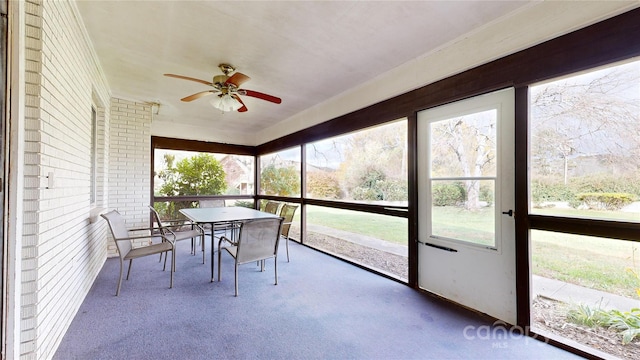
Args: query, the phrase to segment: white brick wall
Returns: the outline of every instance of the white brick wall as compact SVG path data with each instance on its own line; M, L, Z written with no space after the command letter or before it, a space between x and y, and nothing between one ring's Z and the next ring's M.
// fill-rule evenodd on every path
M109 167L109 189L108 193L109 209L116 209L122 214L129 228L149 226L150 182L150 160L151 138L150 131L152 116L150 104L144 104L113 98L111 104L111 113ZM109 245L109 256L116 255L115 245L111 239Z
M22 359L50 359L106 259L106 227L103 221L90 224L91 122L91 106L96 104L100 121L98 147L98 190L97 206L106 205L107 168L104 164L108 161L109 92L74 4L67 1L50 1L32 0L25 3L26 20L25 65L26 70L25 133L24 219L22 245L22 289L20 349ZM54 186L49 189L47 176L51 172L54 177Z

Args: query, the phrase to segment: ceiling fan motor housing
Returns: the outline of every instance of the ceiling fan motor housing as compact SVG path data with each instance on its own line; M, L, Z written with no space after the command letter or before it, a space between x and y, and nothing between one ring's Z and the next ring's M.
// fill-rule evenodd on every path
M218 90L225 86L226 86L225 83L229 77L230 76L224 75L217 75L213 77L212 83Z

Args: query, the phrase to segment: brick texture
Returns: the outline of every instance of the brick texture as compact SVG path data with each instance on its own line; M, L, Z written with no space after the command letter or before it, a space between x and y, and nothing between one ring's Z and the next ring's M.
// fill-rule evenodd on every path
M147 104L143 104L114 98L111 103L111 113L109 165L109 188L108 193L109 207L118 210L125 219L128 228L149 227L150 215L148 207L150 201L150 162L151 140L150 130L152 117L151 106ZM117 256L114 241L110 239L108 252L110 256Z
M89 217L92 207L105 207L108 181L110 97L107 85L74 4L67 1L50 1L32 0L25 3L26 20L25 59L26 74L24 180L23 184L24 200L22 251L22 289L20 347L21 359L44 359L51 358L107 257L107 239L104 221L91 222ZM98 111L97 172L97 199L93 205L90 200L92 159L91 114L92 105Z

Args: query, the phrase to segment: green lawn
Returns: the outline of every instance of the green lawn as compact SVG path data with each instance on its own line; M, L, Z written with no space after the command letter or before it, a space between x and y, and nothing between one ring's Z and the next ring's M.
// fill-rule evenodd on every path
M542 231L532 231L532 265L534 274L620 295L632 298L637 298L636 289L640 288L640 279L631 271L640 272L640 244L628 241L606 239Z
M632 298L637 298L636 289L640 288L640 280L632 271L640 274L640 244L628 241L613 240L541 231L532 231L532 268L534 274L556 279ZM407 220L403 218L313 206L307 206L308 223L370 236L400 244L407 244ZM434 213L434 223L440 224L436 230L447 236L465 239L484 239L480 243L490 244L493 236L493 223L487 220L487 212L493 209L474 212L468 212L452 207L440 207ZM562 214L574 216L598 216L611 214L596 214L592 211L568 209ZM628 214L627 219L633 220L637 214Z
M338 209L313 206L307 206L307 223L329 227L340 230L356 233L373 237L395 243L407 245L408 227L407 219L405 218ZM298 212L295 217L299 217Z
M534 230L532 234L532 265L534 274L556 279L563 281L632 298L638 298L637 290L640 286L640 278L635 274L640 274L640 244L629 241L615 240ZM615 211L607 211L585 210L557 208L534 209L534 213L538 214L586 218L639 221L638 213Z
M582 210L570 208L546 208L542 209L534 208L532 212L534 214L558 216L585 218L597 219L620 220L640 221L640 216L638 213L632 212L596 210Z
M433 227L432 231L434 235L449 238L463 240L484 245L491 246L495 246L495 232L494 207L483 208L475 211L468 211L458 207L450 206L443 206L441 207L435 207L432 215Z

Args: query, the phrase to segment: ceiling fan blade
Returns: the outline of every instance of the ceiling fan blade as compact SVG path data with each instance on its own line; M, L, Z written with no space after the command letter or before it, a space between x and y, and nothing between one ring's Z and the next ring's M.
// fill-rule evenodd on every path
M205 91L199 92L189 96L182 98L181 100L185 102L189 102L200 98L205 96L213 94L217 90L209 90Z
M228 84L232 84L236 86L237 87L239 87L244 83L252 79L248 76L244 74L237 72L227 79L225 83Z
M280 104L282 100L280 98L270 95L255 91L243 89L242 91L243 95L249 96L253 97L272 102L278 104Z
M207 85L213 86L213 84L209 81L202 80L194 78L184 76L180 75L172 74L164 74L164 76L176 78L186 80L193 81Z
M239 96L234 94L234 95L231 96L236 99L236 100L242 104L242 107L237 110L239 112L244 112L248 111L248 109Z

